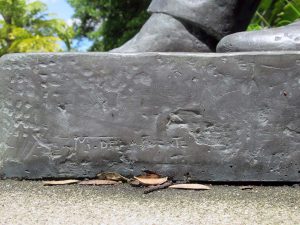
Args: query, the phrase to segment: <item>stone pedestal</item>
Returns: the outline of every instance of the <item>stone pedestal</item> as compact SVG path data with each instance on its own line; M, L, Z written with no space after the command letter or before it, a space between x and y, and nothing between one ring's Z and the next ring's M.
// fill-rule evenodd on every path
M88 53L84 54L16 54L3 56L0 60L0 177L36 178L55 177L93 177L97 173L103 171L115 171L127 176L139 174L143 169L153 170L163 175L171 176L178 180L187 177L195 180L222 181L300 181L300 52L265 52L267 53L193 54L164 53L130 54Z

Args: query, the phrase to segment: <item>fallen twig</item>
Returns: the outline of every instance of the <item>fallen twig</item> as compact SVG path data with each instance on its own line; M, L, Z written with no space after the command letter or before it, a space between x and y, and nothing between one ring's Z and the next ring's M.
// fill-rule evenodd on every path
M183 183L181 184L175 184L170 186L169 188L176 189L185 189L189 190L187 189L194 190L210 190L211 188L209 186L195 183Z
M164 183L159 185L151 186L150 186L144 190L144 194L146 194L159 190L164 189L172 185L174 183L171 181L167 181Z
M253 186L241 186L240 189L243 190L252 190L253 188Z
M62 185L66 185L75 184L81 181L78 180L70 179L68 180L59 180L47 181L43 181L43 185L45 186L49 186Z
M119 181L108 180L104 180L97 179L93 180L88 180L79 182L79 185L92 185L96 186L107 185L114 185L118 184L120 184L118 183L122 181L117 182Z

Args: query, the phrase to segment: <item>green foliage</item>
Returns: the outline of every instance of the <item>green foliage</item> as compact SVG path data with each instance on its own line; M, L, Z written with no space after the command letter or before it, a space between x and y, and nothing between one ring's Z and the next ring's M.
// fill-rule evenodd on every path
M57 19L48 19L49 15L45 13L47 9L46 5L39 1L34 1L29 3L25 0L0 0L0 14L2 18L0 16L0 56L7 53L22 52L48 52L61 51L58 41L63 41L68 49L71 49L71 40L74 34L73 29L68 26L63 20Z
M264 28L276 27L286 25L293 22L298 19L300 19L300 0L262 0L262 1L251 23L248 28L248 30L258 30Z
M90 50L95 51L106 51L121 45L134 36L144 23L148 19L149 15L146 10L151 0L67 0L75 10L74 18L76 18L81 22L75 25L76 34L78 38L86 37L93 41L93 44Z

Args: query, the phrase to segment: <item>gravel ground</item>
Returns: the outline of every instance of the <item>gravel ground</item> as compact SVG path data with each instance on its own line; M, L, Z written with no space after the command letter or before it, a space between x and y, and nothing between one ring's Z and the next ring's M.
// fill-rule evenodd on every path
M151 225L174 224L178 225L201 224L226 224L230 225L261 224L300 224L300 187L283 186L279 187L266 187L256 186L251 190L242 190L236 186L213 186L210 191L163 190L144 195L143 188L136 188L123 184L112 186L81 186L77 185L61 186L43 186L41 182L17 181L6 180L0 182L0 224L6 225L60 224L69 225L84 224L115 224L119 225L134 224L140 225L147 224Z

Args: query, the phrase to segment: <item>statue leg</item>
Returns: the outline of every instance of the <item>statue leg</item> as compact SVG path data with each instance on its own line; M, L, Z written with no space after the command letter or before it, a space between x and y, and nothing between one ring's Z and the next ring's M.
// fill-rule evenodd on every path
M173 52L210 52L210 48L189 32L183 24L171 16L166 14L158 13L154 13L144 25L141 29L137 35L120 47L112 50L111 52Z
M253 51L284 51L282 50L291 51L300 50L300 21L281 27L257 31L241 32L229 35L223 38L220 42L217 47L217 52L230 52Z
M215 51L217 43L226 35L245 30L253 15L260 1L261 0L171 0L153 0L149 7L148 11L152 14L148 21L144 25L138 34L132 39L119 48L113 50L112 52L155 52L159 51L166 52L202 52Z

